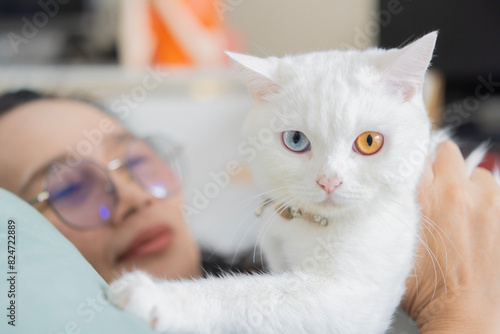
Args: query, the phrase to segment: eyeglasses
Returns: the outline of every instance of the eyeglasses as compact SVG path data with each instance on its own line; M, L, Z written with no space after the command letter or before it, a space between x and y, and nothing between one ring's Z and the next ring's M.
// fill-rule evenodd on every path
M154 197L159 199L163 199L176 193L181 189L183 176L181 167L182 163L179 157L180 148L162 138L153 137L145 139L135 139L128 144L125 152L125 159L114 159L103 167L89 160L80 160L76 165L62 164L57 165L53 164L46 174L44 185L44 190L28 203L33 204L47 202L53 210L64 223L76 229L89 229L107 224L113 215L118 201L118 197L115 186L110 177L109 173L123 167L127 168L132 178Z

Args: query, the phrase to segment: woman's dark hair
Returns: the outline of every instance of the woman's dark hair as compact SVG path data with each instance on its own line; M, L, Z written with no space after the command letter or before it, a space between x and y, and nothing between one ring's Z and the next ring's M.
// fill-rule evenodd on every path
M51 96L42 94L37 92L25 89L9 92L0 95L0 115L16 107L26 103L46 98L50 98Z
M93 106L107 114L111 116L115 116L106 109L106 108L101 105L93 100L87 97L74 95L75 96L62 96L51 94L38 92L33 90L27 89L22 89L20 90L7 92L3 94L0 94L0 116L8 111L26 103L43 99L67 99L75 101L79 101Z

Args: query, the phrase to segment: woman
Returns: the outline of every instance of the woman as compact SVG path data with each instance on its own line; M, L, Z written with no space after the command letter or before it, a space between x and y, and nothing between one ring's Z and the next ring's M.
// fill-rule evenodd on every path
M22 91L0 97L0 186L17 194L37 207L79 250L88 261L105 280L110 282L123 270L142 269L156 276L171 278L202 276L200 251L186 226L182 211L183 200L174 168L150 167L138 172L135 165L144 156L132 153L148 151L145 142L139 141L119 124L97 107L81 101L44 97L32 92ZM448 141L439 147L436 161L433 166L429 165L421 183L423 213L440 226L425 225L422 236L435 256L432 260L421 246L416 266L418 281L413 277L408 278L408 289L401 306L417 321L422 333L500 333L500 265L500 221L500 190L489 171L478 168L469 180L467 176L463 159L456 145ZM88 200L78 202L81 207L48 204L46 191L50 192L52 203L89 184L92 198L104 198L97 212L86 211ZM153 179L158 168L162 169L163 187L158 188ZM445 280L436 268L436 260L445 271ZM70 178L70 186L60 182ZM84 158L73 156L78 150ZM66 169L70 165L79 167Z
M109 173L119 198L109 224L97 228L77 229L64 222L75 218L70 214L64 220L46 203L34 204L55 226L64 235L71 241L104 279L109 282L123 270L130 270L135 266L142 268L158 276L175 277L199 276L201 274L200 261L200 252L185 223L181 209L183 200L180 192L161 200L155 198L129 176L126 167ZM3 168L0 185L30 201L42 191L48 166L54 160L77 158L69 152L78 151L79 145L85 141L90 142L81 130L86 130L90 133L96 130L103 132L102 144L94 145L88 157L104 167L112 160L123 157L127 144L134 140L133 136L119 124L94 106L82 102L60 99L43 99L32 93L26 92L20 94L19 101L34 101L14 106L12 110L3 113L1 124L2 134L0 154ZM144 250L134 243L147 241L148 235L163 234L165 240L161 245L157 245L158 251L141 256L140 252ZM109 120L113 124L108 128L102 128L103 120ZM60 175L64 178L66 170L61 167ZM16 97L12 97L12 105L16 104Z

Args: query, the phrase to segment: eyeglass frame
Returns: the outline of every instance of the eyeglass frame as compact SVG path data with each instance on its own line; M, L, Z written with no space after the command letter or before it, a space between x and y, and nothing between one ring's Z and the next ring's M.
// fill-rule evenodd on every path
M50 195L47 189L48 187L48 181L53 165L45 173L43 186L44 190L38 194L32 199L26 202L33 206L39 203L47 202L52 211L68 226L77 230L89 230L110 224L109 223L109 219L105 220L98 224L87 227L83 227L72 224L65 219L54 206L50 199ZM168 139L163 136L150 136L142 138L133 138L127 145L125 150L127 150L130 144L141 140L146 141L151 145L150 139L160 139L172 145L172 150L167 152L177 158L179 166L172 166L179 181L180 187L175 193L182 189L185 184L185 174L183 166L184 164L181 155L184 150L184 148L171 140ZM116 158L104 165L90 159L81 159L78 163L86 162L92 164L105 172L114 190L112 193L114 198L115 208L119 200L115 185L110 176L110 173L123 167L127 167L127 159ZM144 189L140 182L129 169L129 173L131 177L140 187ZM161 160L170 165L173 165L166 162L163 156L158 153L156 149L152 145L152 148ZM156 198L157 198L146 189L144 190ZM162 199L170 197L170 195L168 195Z

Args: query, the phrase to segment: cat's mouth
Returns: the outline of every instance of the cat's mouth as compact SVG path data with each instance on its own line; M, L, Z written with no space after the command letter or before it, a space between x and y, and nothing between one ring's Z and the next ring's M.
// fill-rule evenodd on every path
M338 206L338 202L332 197L331 196L327 196L321 203L321 204L329 206Z
M352 208L336 201L331 199L319 201L306 203L298 207L302 213L306 213L310 216L318 216L328 220L343 217L346 213L350 212Z
M343 206L345 206L345 204L341 197L340 197L335 193L331 193L333 194L321 194L316 200L314 204L318 205L322 207L333 208L339 208Z
M320 206L325 208L332 209L339 209L345 206L334 199L330 198L328 198L318 203Z
M317 200L307 201L303 203L300 207L310 212L325 215L330 215L334 212L339 210L345 207L345 205L337 200L331 197L326 198Z
M313 207L318 208L322 213L324 209L326 212L330 211L336 211L340 210L347 209L350 207L354 206L354 203L344 200L346 199L335 197L337 196L328 196L314 203L311 203Z

